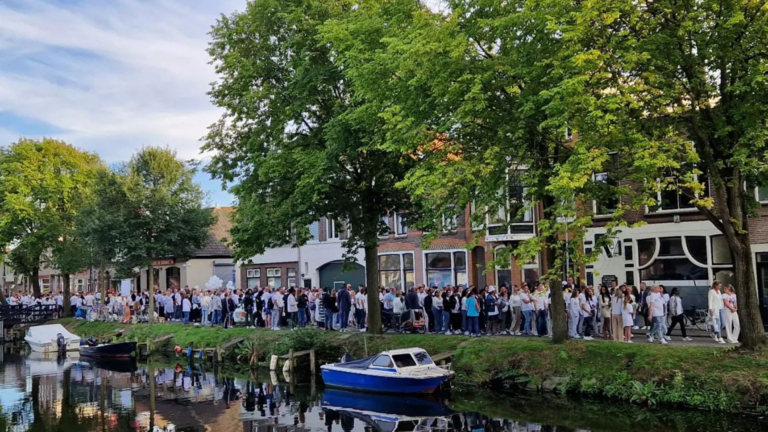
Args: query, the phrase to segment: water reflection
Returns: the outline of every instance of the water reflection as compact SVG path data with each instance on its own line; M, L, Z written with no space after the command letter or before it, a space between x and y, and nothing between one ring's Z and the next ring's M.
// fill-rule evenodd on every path
M179 432L183 431L304 432L444 432L593 431L752 431L766 426L753 418L736 418L692 412L644 410L624 404L613 404L525 395L510 397L484 391L458 392L450 401L433 398L361 394L287 382L273 373L263 371L236 373L227 368L210 368L197 364L154 363L138 366L130 362L112 362L95 363L73 356L62 358L33 355L27 357L6 355L0 373L0 431L76 432L83 431L116 432L128 431Z

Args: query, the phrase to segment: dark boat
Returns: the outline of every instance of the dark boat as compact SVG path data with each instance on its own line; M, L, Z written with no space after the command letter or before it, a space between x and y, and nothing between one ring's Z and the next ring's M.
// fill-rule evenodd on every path
M105 344L92 346L80 346L80 352L81 356L97 358L130 358L135 353L137 344L136 342L124 342L122 343Z

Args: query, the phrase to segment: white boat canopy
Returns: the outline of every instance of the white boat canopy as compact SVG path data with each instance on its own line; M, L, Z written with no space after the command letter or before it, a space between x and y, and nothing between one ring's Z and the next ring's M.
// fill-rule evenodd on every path
M27 335L32 339L38 341L46 341L55 340L60 333L65 339L80 339L77 335L70 333L66 328L59 324L52 324L50 325L45 325L30 327L28 330Z

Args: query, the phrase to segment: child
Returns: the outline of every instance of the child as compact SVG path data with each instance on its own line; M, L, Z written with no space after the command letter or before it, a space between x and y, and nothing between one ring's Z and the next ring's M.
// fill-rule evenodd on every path
M626 343L633 343L631 340L631 331L634 324L634 307L631 301L631 296L625 294L624 298L624 302L622 310L622 318L624 329L624 335Z

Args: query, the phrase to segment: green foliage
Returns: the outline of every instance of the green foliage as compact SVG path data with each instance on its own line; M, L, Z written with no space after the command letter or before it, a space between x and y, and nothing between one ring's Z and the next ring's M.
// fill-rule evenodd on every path
M52 258L54 266L78 266L83 263L65 262L70 259L59 253L61 248L69 248L68 242L75 225L75 220L82 206L91 199L91 188L97 172L104 167L96 155L82 151L62 141L45 138L41 140L22 139L1 150L0 155L0 246L6 248L13 245L14 249L9 258L16 271L30 277L36 294L40 292L37 274L43 258Z
M310 238L307 226L325 216L348 223L348 239L345 243L350 256L362 246L375 247L381 230L380 217L388 212L410 209L408 195L395 186L416 161L385 148L386 139L379 114L382 108L356 92L337 60L338 53L320 40L322 24L330 20L343 19L351 14L357 2L318 0L268 0L248 3L244 11L220 18L211 33L212 40L209 50L219 78L210 91L213 102L226 110L222 119L210 128L204 148L216 152L207 170L231 185L231 190L239 199L232 232L236 256L244 261L274 246L306 242Z

